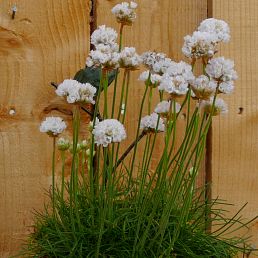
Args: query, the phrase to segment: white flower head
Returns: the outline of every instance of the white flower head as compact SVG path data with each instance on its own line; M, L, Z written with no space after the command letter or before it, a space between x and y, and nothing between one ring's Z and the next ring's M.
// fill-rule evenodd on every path
M234 69L234 63L232 60L226 59L223 57L220 57L216 58L210 59L207 65L205 70L208 75L213 79L218 81L223 82L233 81L237 79L237 74L235 70Z
M103 145L103 147L107 147L109 143L116 142L120 142L126 138L126 132L124 126L118 120L114 119L107 119L95 124L94 128L92 132L94 136L94 140L97 145Z
M69 79L68 80L64 80L64 82L59 85L56 90L56 94L59 96L65 96L68 103L88 103L95 104L94 97L96 93L96 88L94 87L89 83L81 83L75 80Z
M205 100L200 103L200 108L201 108L207 113L212 113L213 116L220 115L218 114L223 114L228 112L228 107L224 100L220 98L216 98L215 103L214 101L214 97L212 97L207 101L205 101ZM214 103L214 107L213 105Z
M207 57L211 57L217 52L216 48L217 44L217 36L214 34L207 32L195 31L192 36L188 35L184 37L184 44L182 50L183 53L186 57L191 58L196 58Z
M161 79L161 82L158 88L161 91L165 91L170 94L179 96L181 95L185 95L187 92L189 88L188 86L191 81L193 80L194 76L192 72L192 69L190 65L182 61L178 63L174 62L173 62Z
M180 111L181 107L181 105L180 104L176 102L175 105L175 111L174 108L174 104L169 101L163 101L159 103L158 103L154 111L158 114L160 114L162 116L167 116L167 115L170 111L171 110L173 112L178 113Z
M137 4L135 2L131 1L130 3L126 2L122 2L121 4L118 4L112 8L112 12L115 16L117 20L118 23L122 23L124 25L132 25L132 24L136 18L136 16L135 9L137 8Z
M203 75L200 75L200 76L194 79L191 83L191 87L193 91L196 98L206 100L210 98L210 96L214 94L216 90L217 84L217 82L213 80L210 80L207 76Z
M112 28L104 26L106 25L101 25L92 33L91 38L91 44L92 44L96 47L99 45L103 45L108 46L111 48L112 48L117 45L116 40L117 42L117 32Z
M199 25L198 30L202 32L207 32L216 35L217 39L217 41L228 42L230 39L230 30L229 26L225 21L216 19L214 18L208 18L210 19L205 19L205 20L201 22L200 27Z
M219 83L219 93L229 94L233 92L234 88L234 82L232 81L225 81L227 82L223 82Z
M54 136L53 137L57 136L63 132L66 128L67 127L65 122L64 122L62 118L58 117L45 117L47 118L43 121L42 122L39 129L40 129L40 132L46 133L50 136Z
M161 80L162 77L158 74L153 74L149 72L151 71L145 71L140 74L139 79L140 80L145 82L145 84L147 84L152 87L156 87L160 84ZM149 82L148 80L149 78Z
M60 138L59 138L57 142L57 146L60 151L65 151L69 149L70 147L70 143L68 139Z
M151 115L148 115L142 118L140 122L140 128L146 131L155 132L157 130L158 132L162 132L165 131L165 127L163 119L156 113L152 113Z
M149 69L151 73L155 73L161 75L163 75L166 71L168 68L173 62L169 57L168 59L164 53L160 53L154 52L148 51L150 52L146 52L141 55L143 62L144 65Z
M134 70L138 68L140 65L142 61L141 57L137 54L135 48L133 47L126 47L121 51L120 55L119 64L120 62L120 67L123 68Z
M96 50L91 50L89 56L86 61L86 65L89 67L96 66L94 67L98 67L101 66L102 68L111 69L115 69L119 67L120 54L118 52L118 47L116 46L112 48L112 47L101 44L96 47Z

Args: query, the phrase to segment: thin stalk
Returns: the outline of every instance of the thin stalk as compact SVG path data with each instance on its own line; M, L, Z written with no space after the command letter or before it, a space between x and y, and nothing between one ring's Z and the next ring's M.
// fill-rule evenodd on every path
M118 78L119 69L116 69L116 73L115 78L114 87L112 103L112 107L111 118L114 118L115 105L116 101L117 86ZM120 25L119 40L119 52L121 52L122 46L123 26L124 28L123 24Z
M65 151L61 151L62 168L62 177L61 181L62 179L61 186L61 196L63 202L64 200L64 193L65 177Z
M126 82L126 79L128 72L126 69L124 70L123 79L121 92L120 99L119 108L117 120L120 120L121 112L122 107L124 98L124 94Z
M108 92L108 71L102 71L104 72L103 76L104 76L103 84L104 94L104 105L103 118L106 119L108 118L108 94L107 96Z
M145 90L142 100L140 108L138 124L137 129L136 135L136 139L138 139L140 132L139 134L140 130L140 123L143 111L143 109L147 93L147 91L149 86L150 85L146 84ZM133 171L135 159L136 157L136 155L138 144L137 140L134 147L133 159L132 157L132 159L130 171L128 183L128 187L130 187L130 185L132 178ZM150 78L150 73L149 76Z
M53 209L53 213L55 217L55 164L56 148L56 138L54 135L53 140L53 147L52 162L52 195Z

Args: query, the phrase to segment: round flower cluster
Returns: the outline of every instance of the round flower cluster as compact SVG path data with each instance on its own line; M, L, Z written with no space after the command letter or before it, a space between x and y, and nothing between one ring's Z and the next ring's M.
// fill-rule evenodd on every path
M216 19L214 18L208 18L201 22L200 26L198 28L199 31L202 32L209 32L207 33L215 34L217 37L217 41L228 42L230 39L230 29L228 25L225 21Z
M211 58L217 51L217 46L219 42L228 42L230 38L230 32L228 24L224 21L211 18L203 21L198 28L198 31L195 31L192 36L188 35L184 38L184 44L182 50L183 53L186 57L195 59L203 57Z
M207 76L203 75L200 75L200 76L194 79L190 84L191 84L191 88L193 91L194 95L196 98L206 100L210 98L210 96L214 94L216 90L217 84L217 82L213 80L210 80Z
M182 50L183 54L187 57L190 58L195 57L193 58L198 58L204 56L211 57L216 53L217 37L216 35L206 32L195 31L192 36L188 35L184 37L184 44Z
M178 96L183 95L187 93L188 89L189 82L190 82L194 79L194 75L193 75L191 66L184 62L182 61L178 63L174 62L170 65L166 71L166 72L162 77L161 82L158 88L161 91L165 90L164 91L172 95L174 95Z
M117 4L117 5L113 7L112 12L115 16L118 22L124 25L132 25L132 24L136 18L136 16L135 9L137 8L137 4L136 3L131 1L130 3L126 2L122 2L121 4Z
M56 92L57 96L66 96L67 102L70 103L88 103L95 104L94 97L96 93L96 88L94 87L89 83L81 83L75 80L69 79L67 79L57 87Z
M160 53L154 52L148 51L150 52L146 52L141 55L143 63L150 71L150 72L154 74L155 73L161 75L163 75L173 62L169 57L168 59L164 53Z
M106 46L101 44L101 45L96 46L96 50L91 50L86 60L86 65L89 67L96 66L96 67L100 66L107 69L115 69L119 67L119 64L120 56L118 52L118 48L116 49L109 47L111 46Z
M92 33L91 38L91 44L92 44L96 47L100 46L98 45L103 45L108 46L112 49L116 48L117 46L117 32L112 28L104 26L106 25L101 25Z
M126 134L124 126L117 120L115 119L107 119L102 121L95 124L94 128L92 132L94 136L94 140L97 145L103 145L103 147L107 147L109 143L116 142L120 142L126 138Z
M141 57L137 54L135 48L133 47L126 47L121 51L119 61L121 69L122 68L130 69L134 70L138 68L142 61Z
M228 107L224 100L220 98L216 98L214 103L214 97L211 97L210 99L206 101L202 101L200 105L200 109L201 108L207 113L212 113L213 116L219 115L221 113L227 113L228 111Z
M151 115L148 115L142 118L140 122L140 128L144 130L145 131L150 131L152 132L158 130L156 131L161 132L165 131L165 127L163 119L156 113L152 113Z
M220 57L209 60L205 70L206 72L213 80L218 81L219 85L219 92L222 93L228 94L232 92L234 88L234 82L237 78L237 74L235 70L234 69L234 63L232 60L226 59L224 57Z
M91 44L95 45L95 50L91 50L89 56L86 61L86 65L89 67L96 66L100 66L104 68L111 69L113 69L118 68L119 64L119 56L120 58L118 51L119 48L117 42L116 44L117 38L117 32L113 29L104 25L103 25L101 26L100 26L92 33L91 38Z
M172 113L178 113L180 111L181 107L181 105L180 104L176 102L175 105L175 111L174 108L173 102L171 105L171 101L163 101L159 103L158 103L155 109L154 110L156 113L161 115L162 116L166 117L170 111L170 109Z
M50 136L54 137L57 136L63 132L66 128L67 127L65 123L62 118L58 117L45 117L47 118L43 121L42 122L39 129L40 129L40 132L46 133Z
M157 87L159 84L161 80L161 76L158 74L151 74L150 71L145 71L141 73L139 77L139 80L144 81L146 85L148 85L152 87ZM148 80L149 78L149 82Z

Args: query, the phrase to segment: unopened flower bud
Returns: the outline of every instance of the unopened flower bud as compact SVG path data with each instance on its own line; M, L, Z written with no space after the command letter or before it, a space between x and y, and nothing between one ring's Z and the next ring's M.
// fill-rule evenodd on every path
M65 151L69 149L70 145L70 143L68 139L60 138L59 138L57 142L57 144L58 150L63 151Z

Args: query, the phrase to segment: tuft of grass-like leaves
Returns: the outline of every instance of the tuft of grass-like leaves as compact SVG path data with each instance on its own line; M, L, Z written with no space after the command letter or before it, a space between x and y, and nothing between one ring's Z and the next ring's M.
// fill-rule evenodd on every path
M143 191L137 191L139 184L134 180L132 188L127 191L117 184L114 189L112 208L109 204L108 196L101 195L91 203L88 193L82 185L78 187L78 195L77 204L78 217L74 216L75 211L74 202L71 207L70 200L64 201L59 191L55 191L55 215L46 207L42 213L36 212L35 231L31 236L24 252L25 257L97 257L117 257L121 258L136 257L142 258L147 257L215 257L219 258L234 257L238 252L243 250L243 245L247 239L240 237L224 238L227 233L239 227L247 227L237 215L227 220L225 211L219 208L223 203L223 208L226 203L218 199L208 203L203 202L204 191L196 192L191 199L187 217L182 216L183 203L179 206L169 202L172 184L156 184L150 191L150 184L146 184ZM206 231L207 219L211 223L216 223L218 229L212 233ZM69 192L69 184L65 187Z

